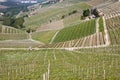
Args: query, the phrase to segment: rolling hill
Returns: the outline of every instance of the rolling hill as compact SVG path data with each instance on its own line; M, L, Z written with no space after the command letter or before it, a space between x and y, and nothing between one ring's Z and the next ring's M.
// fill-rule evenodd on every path
M68 16L69 13L75 10L77 10L79 13L82 12L83 9L90 8L90 6L85 3L78 3L80 4L76 4L68 7L61 8L57 7L59 8L50 8L49 6L48 10L43 12L41 11L43 13L38 14L38 13L34 16L26 18L25 17L25 21L24 25L29 28L37 28L41 26L42 24L49 23L51 19L53 21L61 20L62 16L65 16L63 15Z
M25 22L24 24L28 28L33 28L37 30L34 32L26 33L25 31L16 29L8 26L0 26L0 40L1 38L0 45L0 80L119 80L120 78L120 22L120 2L114 2L113 4L109 4L105 5L108 0L92 0L87 2L87 3L80 2L83 0L65 0L65 2L54 4L54 6L48 7L48 6L41 9L38 9L38 14L35 15L31 17L25 18ZM101 5L101 4L106 6L98 7L98 9L104 13L104 16L98 17L94 19L84 20L81 19L82 10L88 8L99 6ZM73 14L69 16L67 14L73 10L77 10L77 13ZM64 5L67 1L71 3L69 6L65 7L67 5ZM65 15L65 18L61 20L61 16L62 16ZM94 6L89 6L88 3L93 5ZM62 6L63 4L64 6L58 8L58 6Z

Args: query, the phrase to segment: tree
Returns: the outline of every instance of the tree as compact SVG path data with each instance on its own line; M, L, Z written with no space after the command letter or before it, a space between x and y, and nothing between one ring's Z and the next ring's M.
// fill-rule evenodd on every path
M77 10L74 10L68 14L69 16L73 14L77 13Z
M21 29L19 28L24 28L23 24L24 22L24 18L20 17L20 18L15 19L12 25L13 27L17 28Z
M64 19L65 17L65 15L62 15L61 19Z
M83 10L83 17L86 17L90 15L90 10L88 8L87 10Z
M3 24L5 25L14 27L20 29L20 28L24 28L24 24L23 26L24 21L24 17L16 18L14 18L10 16L4 16Z
M3 24L9 26L11 25L11 17L9 15L8 17L4 17L4 19Z
M93 13L96 17L100 17L99 12L97 8L96 8L92 10L92 15Z
M35 32L35 30L31 28L29 28L25 31L28 33Z

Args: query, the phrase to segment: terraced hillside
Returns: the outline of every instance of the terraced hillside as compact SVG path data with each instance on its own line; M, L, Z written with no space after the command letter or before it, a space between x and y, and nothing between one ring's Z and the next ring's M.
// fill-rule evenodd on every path
M119 14L119 10L118 5L119 7L119 2L115 2L117 3L111 4L110 5L106 7L101 9L101 10L103 9L104 14L105 12L105 21L101 18L98 20L98 24L99 24L98 28L95 27L94 29L96 29L96 32L93 32L96 34L81 37L80 38L80 34L78 34L79 30L78 32L79 29L81 30L82 34L81 35L85 35L82 31L88 31L90 30L86 30L89 28L84 29L86 28L82 28L85 30L83 30L79 28L78 30L77 27L74 27L74 29L72 28L66 28L60 31L55 38L53 42L55 42L55 44L51 45L52 44L44 46L45 48L49 47L49 48L53 47L51 48L65 48L74 47L78 48L76 47L80 47L83 48L81 47L87 48L87 47L89 48L95 46L100 47L108 45L111 43L113 46L113 44L115 45L119 44L119 16L118 18ZM109 29L108 29L109 27L113 29L115 29L110 31ZM117 26L118 27L117 29L112 27L116 26L115 27ZM115 17L118 19L112 19L113 16L113 18ZM107 13L107 8L108 10L109 11L110 9L110 12L108 12ZM72 18L70 23L72 22L73 18ZM105 29L106 29L107 27L108 33ZM70 17L69 19L68 17L68 23L69 21ZM61 43L56 43L56 42L60 42ZM105 9L106 11L106 12L104 11ZM88 26L86 25L85 25L86 27ZM106 25L106 28L104 26ZM67 24L67 19L66 22ZM113 38L114 36L114 40ZM105 25L104 24L105 22Z
M104 47L108 45L109 45L108 36L106 32L105 26L104 26L105 24L103 19L104 19L102 16L101 18L95 19L89 21L83 22L77 26L74 26L65 28L59 32L57 34L55 38L54 39L52 44L42 46L42 47L46 48L50 48L65 49L73 49L88 48L100 47Z
M40 42L39 42L29 39L29 37L28 33L24 32L26 31L19 30L9 26L3 26L5 25L2 26L1 24L0 29L0 48L23 48L36 47L44 44Z
M82 22L81 18L81 14L79 13L75 13L77 14L74 14L70 16L63 19L64 27L67 27L76 25L81 23Z
M119 9L120 2L116 2L112 4L105 7L101 8L101 10L105 15L106 18L110 18L114 16L118 16L120 13L120 7Z
M37 28L36 32L51 31L54 30L59 30L65 27L64 26L63 20L59 20L59 21L50 22L50 23L43 25L40 26L42 27Z
M54 42L62 42L71 40L76 39L82 38L83 37L88 36L95 33L96 28L95 24L95 20L89 20L91 21L83 22L82 23L78 25L65 28L61 30L60 31L57 35L54 40Z
M53 30L54 31L48 31L40 32L36 32L32 33L32 37L33 39L44 43L49 44L53 37L57 31Z
M0 26L0 40L16 40L27 39L28 37L27 33L23 31L10 27L6 26Z
M19 48L24 49L26 49L24 50L33 48L43 45L43 43L37 42L27 39L23 40L10 40L0 41L0 49L9 49L10 48L14 50L14 48Z
M59 79L66 80L78 80L82 79L84 80L89 79L87 80L92 79L98 80L105 79L110 80L110 79L114 80L118 80L120 78L119 73L120 75L119 67L120 69L120 53L119 46L115 47L110 47L95 49L86 49L74 51L60 50L48 50L46 49L38 51L0 51L0 79L3 80L12 79L12 80L16 79L19 80L23 79L23 80L27 79L31 79L31 80L35 79L42 80L61 80Z
M111 45L119 45L120 43L120 16L117 16L112 18L106 19L106 25L109 32L110 39L111 43Z
M83 28L82 29L75 27L73 28L71 27L63 29L59 32L54 40L55 43L53 44L47 45L43 47L48 48L72 48L77 49L77 47L82 48L100 47L104 47L110 45L110 44L115 45L119 45L119 21L120 21L118 16L120 15L119 12L119 7L118 9L119 3L120 2L115 2L114 4L110 4L110 5L101 9L105 14L105 20L102 18L98 19L100 20L95 20L99 23L95 23L97 24L93 26L95 26L94 29L96 29L96 33L95 31L93 35L93 33L89 35L85 35L87 32L88 34L90 33L85 31L92 31L87 29L90 29L89 28L84 29L86 28L85 27L87 27L87 25L83 25L86 26ZM78 31L79 29L81 30L80 32L83 34L77 33L80 31ZM82 37L79 36L83 35L82 36ZM60 42L58 43L55 42ZM108 9L108 13L107 11ZM81 23L80 25L82 25ZM90 25L89 23L88 25ZM91 29L93 28L90 28ZM109 30L110 29L112 30ZM82 32L83 31L85 32Z
M112 0L91 0L88 2L88 4L94 5L93 6L96 6L101 4L104 4L110 1L112 1ZM114 0L113 1L114 1Z
M72 5L83 2L86 2L90 0L73 0L75 1L71 0L63 0L62 2L58 3L55 4L50 7L64 7Z
M63 19L63 22L65 26L62 30L62 28L58 29L54 29L49 26L51 24L55 22L53 22L49 23L46 27L42 26L37 32L32 33L32 32L27 35L27 38L22 39L20 36L16 36L20 38L19 40L4 40L0 41L0 80L119 80L120 78L120 24L120 20L119 9L116 9L120 6L118 2L100 9L104 12L106 11L105 15L102 17L86 21L82 21L78 18L80 18L79 12ZM27 19L29 23L28 22L28 27L35 27L40 25L46 23L47 19L49 21L49 19L53 18L53 14L55 15L59 12L63 15L61 11L57 10L56 9L56 13L48 11L50 14L46 13L41 13L42 16L40 18L42 19L37 19L40 15L31 17ZM9 35L7 39L13 35L18 34L23 35L27 34L26 33L22 31L22 32L13 28L3 27L4 26L0 27L0 34L4 34ZM107 0L101 0L101 2L98 0L97 4L95 2L96 6L99 3L102 3ZM56 20L60 19L55 16L53 20L58 19ZM44 45L41 41L47 44L48 45ZM73 0L67 0L69 1L74 2ZM75 6L77 7L71 10L73 10L79 7ZM54 9L50 10L54 12ZM42 21L38 24L36 24L40 21ZM111 12L106 12L109 11ZM33 17L33 22L32 20ZM1 39L1 35L0 36Z
M53 21L60 20L61 20L61 19L63 15L68 16L69 13L75 10L78 10L76 11L80 12L84 9L92 7L85 3L78 3L80 4L76 4L68 7L60 8L59 7L53 8L49 8L48 10L36 15L25 19L25 21L24 25L29 28L37 28L41 26L41 24L49 23L51 19Z

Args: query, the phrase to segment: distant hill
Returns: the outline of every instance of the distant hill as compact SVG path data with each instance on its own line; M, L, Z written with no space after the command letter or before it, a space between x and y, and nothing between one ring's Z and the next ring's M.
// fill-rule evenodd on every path
M9 7L6 6L0 5L0 9L5 9Z
M6 2L8 0L0 0L0 2Z
M97 6L101 4L109 3L110 2L115 2L119 0L91 0L87 3L93 5L93 6Z

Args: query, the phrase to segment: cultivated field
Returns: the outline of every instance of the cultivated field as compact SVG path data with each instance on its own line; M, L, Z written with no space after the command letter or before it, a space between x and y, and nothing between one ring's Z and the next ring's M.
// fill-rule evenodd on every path
M54 42L62 42L71 40L76 39L78 39L89 35L94 34L96 29L94 28L96 27L95 24L95 20L90 20L92 21L83 22L78 25L65 28L61 30L60 31L57 35L54 40Z
M0 26L0 40L17 40L28 39L28 34L24 31L17 29L7 26Z
M25 25L29 28L36 28L37 30L36 32L30 33L29 34L23 31L9 27L5 26L0 26L0 76L0 80L119 80L120 78L120 15L120 11L119 6L120 8L120 2L116 2L113 4L111 4L107 6L100 8L104 14L104 16L95 19L87 20L82 21L80 18L82 13L81 14L82 9L89 8L91 7L85 3L81 3L75 4L71 6L62 8L53 8L50 10L49 9L42 13L25 19L26 20ZM73 10L77 10L79 11L75 14L65 17L61 22L61 16L67 14ZM92 0L90 4L97 5L101 3L105 4L103 3L109 0ZM71 4L73 0L68 0L66 1L71 1ZM66 3L67 2L64 2L59 5ZM76 3L79 0L75 0Z
M34 41L29 39L29 37L28 33L27 33L24 31L17 29L13 28L13 27L1 25L0 28L0 48L23 48L36 47L42 45L43 45L43 43Z
M33 39L47 44L50 43L50 42L55 34L57 32L53 30L54 31L48 31L40 32L36 32L32 33L32 37Z
M17 79L18 80L25 80L29 79L34 80L34 79L43 80L81 80L79 79L86 80L92 79L99 80L105 80L103 79L110 80L119 80L120 76L120 70L119 72L120 66L120 53L119 46L114 46L116 47L109 47L97 49L86 49L74 51L60 50L47 50L47 49L36 51L32 50L34 51L0 51L0 79L3 80L9 80L7 79L13 80Z
M110 37L111 45L119 45L120 43L120 16L116 16L118 17L109 18L111 19L106 19L106 23L107 27Z
M29 28L37 28L41 26L43 24L49 23L51 19L53 21L61 20L61 18L63 15L68 16L68 14L74 10L78 10L76 11L80 12L85 9L92 7L85 3L78 3L80 4L75 4L71 6L62 8L56 8L48 9L48 10L41 13L33 16L25 19L25 21L24 25Z

